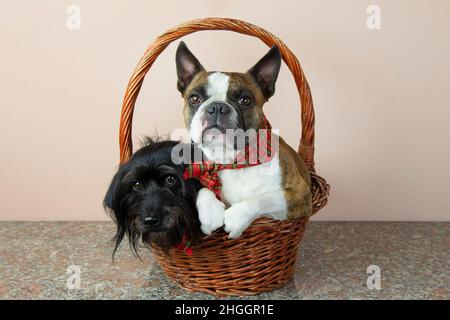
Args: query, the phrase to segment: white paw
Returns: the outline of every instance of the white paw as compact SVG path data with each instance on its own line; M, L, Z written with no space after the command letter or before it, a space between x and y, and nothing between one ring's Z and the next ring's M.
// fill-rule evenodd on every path
M224 229L229 235L229 239L234 239L240 237L245 230L247 229L254 219L251 217L248 206L243 203L238 203L225 210L224 216Z
M201 229L204 234L209 235L214 231L218 229L223 226L224 220L225 205L220 201L216 197L214 193L210 190L206 188L202 188L198 194L196 203L200 221L201 225Z

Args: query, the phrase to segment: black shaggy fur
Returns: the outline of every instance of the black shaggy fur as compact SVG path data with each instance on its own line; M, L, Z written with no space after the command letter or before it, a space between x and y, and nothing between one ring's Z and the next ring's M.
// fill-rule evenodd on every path
M183 235L187 235L190 241L195 244L201 237L200 225L196 208L196 195L201 186L197 180L193 179L183 180L184 164L174 164L171 159L172 149L180 142L172 141L157 141L147 138L144 146L135 153L128 162L120 166L111 183L104 199L104 206L116 223L117 227L113 257L123 239L127 234L132 251L138 256L138 246L140 238L145 245L156 245L167 251L182 240Z

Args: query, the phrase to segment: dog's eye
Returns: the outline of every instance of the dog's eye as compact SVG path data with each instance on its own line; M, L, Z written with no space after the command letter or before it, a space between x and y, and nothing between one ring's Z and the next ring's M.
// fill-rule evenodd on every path
M177 178L176 177L172 175L167 175L169 176L166 176L165 180L165 184L168 185L173 185L177 182Z
M137 191L141 191L143 190L143 186L141 182L138 181L134 183L133 186L133 190Z
M241 96L239 100L239 104L243 106L249 106L251 104L252 100L249 96L243 95L245 96Z
M189 100L191 104L191 105L196 106L200 105L202 101L202 100L198 95L194 94L190 96Z

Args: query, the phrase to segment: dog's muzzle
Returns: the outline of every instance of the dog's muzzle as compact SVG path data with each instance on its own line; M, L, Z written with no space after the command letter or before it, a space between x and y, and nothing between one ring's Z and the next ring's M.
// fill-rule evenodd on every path
M206 106L205 110L205 114L206 126L204 129L204 133L209 130L212 129L218 130L222 133L226 133L226 129L233 129L244 128L244 120L242 114L240 110L225 102L221 101L215 101Z
M225 115L231 113L231 108L228 104L221 102L212 102L212 103L208 105L206 109L207 113L213 117L217 118L220 115Z

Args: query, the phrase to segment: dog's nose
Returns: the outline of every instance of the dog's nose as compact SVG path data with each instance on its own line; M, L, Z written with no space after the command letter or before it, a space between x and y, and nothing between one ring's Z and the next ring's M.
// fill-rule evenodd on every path
M207 107L207 112L210 114L214 114L216 112L216 108L215 105L211 104Z
M227 114L231 112L231 108L226 104L224 103L220 103L214 102L216 103L211 103L207 108L207 112L210 114L216 114L218 113L223 114Z
M220 113L223 114L227 114L231 112L231 108L227 105L225 104L221 104L219 110Z
M143 221L145 225L150 226L154 226L158 224L159 224L160 221L159 218L151 216L147 216L145 217L144 217Z

